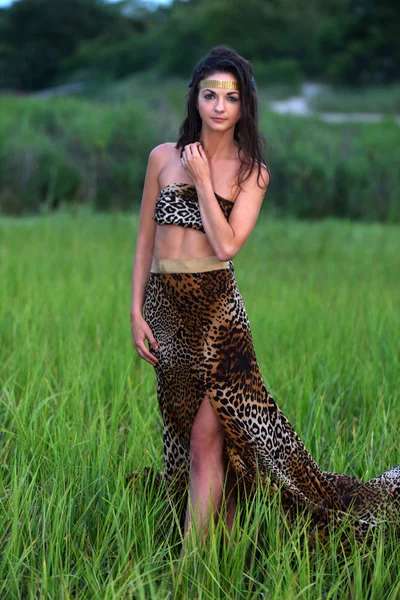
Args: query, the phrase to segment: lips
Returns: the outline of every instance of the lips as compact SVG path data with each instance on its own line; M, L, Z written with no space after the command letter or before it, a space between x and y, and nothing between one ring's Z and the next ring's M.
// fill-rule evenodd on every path
M213 117L212 119L216 121L221 122L227 120L224 118L219 118Z

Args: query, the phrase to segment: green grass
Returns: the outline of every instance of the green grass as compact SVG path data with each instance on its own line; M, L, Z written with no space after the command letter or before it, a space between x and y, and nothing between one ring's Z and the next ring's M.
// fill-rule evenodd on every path
M125 485L125 473L148 466L162 469L162 423L157 404L154 369L134 352L130 331L131 269L138 222L136 214L95 214L87 210L36 218L0 220L0 338L0 437L0 598L167 599L171 576L180 550L179 535L172 512L156 492L140 493ZM247 308L260 367L267 386L323 469L348 472L366 480L399 463L399 278L400 234L398 227L331 221L312 223L272 219L263 213L248 243L234 261L236 277ZM223 530L219 519L207 542L192 549L182 567L182 585L173 597L248 599L310 600L343 598L396 600L399 596L400 545L397 538L387 548L379 536L371 548L354 547L350 556L344 556L334 535L328 548L312 550L302 538L303 523L290 530L275 504L263 496L261 488L251 504L239 504L235 547L225 549L221 541Z

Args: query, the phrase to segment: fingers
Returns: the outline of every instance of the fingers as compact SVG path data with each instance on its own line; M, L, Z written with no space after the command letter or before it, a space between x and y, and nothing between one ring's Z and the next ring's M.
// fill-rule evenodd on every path
M153 366L157 365L158 360L159 359L153 355L147 348L144 343L144 341L143 341L136 344L134 344L137 352L139 356L148 362Z
M142 328L138 331L136 331L136 335L133 334L132 344L133 344L139 356L154 366L158 362L158 358L146 347L145 343L145 339L148 339L149 343L153 350L153 351L157 351L159 347L156 341L150 328L148 326Z
M198 142L194 143L188 144L184 147L183 153L186 153L185 156L188 157L192 156L198 153L199 153L199 149L201 148L201 144Z
M150 329L146 329L148 330L145 330L146 337L148 340L150 345L156 350L158 350L158 345L155 339L151 330Z
M200 151L201 145L198 141L197 143L187 144L184 148L180 160L181 164L191 176L193 169L197 168L194 162L200 160L205 161L205 155L203 151Z

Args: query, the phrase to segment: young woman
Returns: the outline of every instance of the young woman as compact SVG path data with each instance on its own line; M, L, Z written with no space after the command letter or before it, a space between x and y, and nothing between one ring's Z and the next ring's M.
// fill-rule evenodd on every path
M150 154L143 193L139 230L134 261L131 315L133 343L139 355L156 369L158 400L163 419L165 482L169 490L174 482L182 492L189 485L185 519L185 534L193 524L206 533L208 519L223 507L228 531L232 528L239 482L252 485L259 474L274 489L283 483L282 502L286 509L308 507L319 525L354 511L356 532L362 537L379 521L390 522L399 520L400 467L364 484L355 477L325 472L319 468L265 387L255 355L248 316L236 282L232 260L242 248L255 226L269 182L269 171L262 156L264 139L258 130L257 92L250 63L227 46L216 46L195 68L189 87L186 116L177 143L165 143L154 148Z

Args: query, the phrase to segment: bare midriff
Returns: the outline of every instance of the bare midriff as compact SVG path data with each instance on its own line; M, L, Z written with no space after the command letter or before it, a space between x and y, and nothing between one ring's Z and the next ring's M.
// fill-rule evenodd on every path
M184 260L195 258L202 258L216 254L208 241L206 234L201 231L190 228L186 228L179 225L162 224L157 224L155 236L153 256L157 259L165 259L174 258Z

